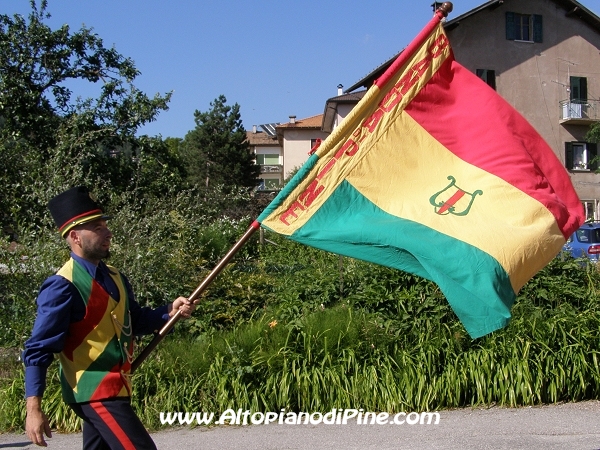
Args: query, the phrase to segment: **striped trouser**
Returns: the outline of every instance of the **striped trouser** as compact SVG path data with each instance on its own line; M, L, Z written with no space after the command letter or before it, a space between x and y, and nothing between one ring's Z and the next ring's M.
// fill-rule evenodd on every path
M132 409L129 398L119 398L110 399L69 405L83 421L83 450L156 450L156 446L140 420Z

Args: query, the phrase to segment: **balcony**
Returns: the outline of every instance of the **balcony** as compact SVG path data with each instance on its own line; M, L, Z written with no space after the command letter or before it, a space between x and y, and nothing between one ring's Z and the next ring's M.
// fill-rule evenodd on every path
M564 124L581 125L590 125L593 123L600 121L600 112L599 114L600 102L597 100L589 100L585 101L575 100L564 100L559 102L560 108L560 123Z
M283 165L260 165L260 173L282 173L283 169Z

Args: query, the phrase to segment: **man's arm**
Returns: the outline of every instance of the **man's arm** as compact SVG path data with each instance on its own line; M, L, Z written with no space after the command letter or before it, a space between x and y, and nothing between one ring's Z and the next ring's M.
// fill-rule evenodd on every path
M35 444L39 446L47 446L44 436L51 438L52 436L48 420L41 408L42 397L37 396L33 396L26 399L26 408L27 412L25 428L27 437Z
M153 309L149 307L143 307L136 301L134 293L130 283L128 279L125 275L121 274L128 294L131 318L133 326L133 331L134 335L143 335L150 334L161 329L168 319L174 315L180 309L183 318L189 318L191 314L194 310L198 301L190 302L186 297L179 297L169 304Z
M68 332L69 324L75 320L81 320L85 313L85 307L82 301L79 309L72 308L72 300L75 288L61 276L52 276L45 281L40 290L37 300L37 315L31 336L26 342L22 356L25 367L25 390L27 415L26 420L26 435L37 445L46 446L44 435L51 437L49 422L41 408L42 398L46 385L46 374L47 368L54 358L53 354L61 351Z

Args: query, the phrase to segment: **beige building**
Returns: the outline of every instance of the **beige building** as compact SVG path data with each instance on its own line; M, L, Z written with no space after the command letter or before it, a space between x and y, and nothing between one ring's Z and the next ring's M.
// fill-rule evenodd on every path
M282 187L284 178L283 167L283 161L284 159L282 146L277 139L275 128L278 124L270 124L260 125L261 131L254 125L252 131L246 131L247 140L250 147L250 151L256 156L256 162L261 168L259 177L261 181L259 189L264 190L277 190Z
M259 126L263 130L258 130L257 126L253 126L253 130L246 133L251 152L256 155L256 162L261 168L260 174L261 184L258 190L277 190L282 188L285 179L306 162L313 147L321 140L325 139L330 133L322 131L323 115L316 115L308 118L297 120L295 116L289 116L289 122L284 124L274 123Z
M317 115L305 119L297 120L295 116L290 116L288 123L281 124L276 127L277 131L277 137L283 149L283 166L284 178L288 177L293 171L303 165L308 158L311 151L319 139L323 140L330 134L322 130L323 115Z

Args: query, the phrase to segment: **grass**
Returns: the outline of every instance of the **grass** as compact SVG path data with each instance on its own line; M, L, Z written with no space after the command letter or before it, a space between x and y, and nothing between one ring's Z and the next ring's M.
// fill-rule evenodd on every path
M477 341L464 342L452 327L410 346L400 346L378 324L375 316L354 311L341 305L311 315L299 323L270 325L271 317L185 345L175 342L167 343L161 351L161 358L143 372L162 373L161 384L153 384L154 399L148 402L149 391L137 392L137 398L144 398L144 407L139 409L146 423L157 427L158 411L146 409L147 403L158 405L165 411L204 411L221 412L228 408L258 411L328 411L334 408L362 408L369 411L422 411L480 405L520 406L599 398L600 374L598 363L599 342L596 331L600 325L600 315L594 310L570 313L560 310L542 322L529 315L517 317L507 329ZM173 367L185 377L168 379ZM140 384L150 386L146 379Z
M205 411L219 413L229 408L257 411L328 411L334 408L362 408L367 411L428 411L468 406L497 404L511 407L599 398L600 368L598 364L600 315L594 310L577 312L560 310L541 321L530 315L517 316L508 328L476 341L464 342L451 326L410 346L401 346L378 323L375 315L354 310L343 304L311 314L295 323L274 323L272 316L266 315L253 322L192 341L181 337L167 340L154 356L144 363L134 377L134 404L144 423L151 428L158 428L160 411ZM22 371L18 371L19 376L0 392L3 430L18 429L23 422ZM53 367L45 404L54 426L63 431L79 430L79 423L61 401L55 367Z
M470 340L435 284L407 274L286 243L263 251L260 262L232 265L206 296L194 319L179 325L177 332L167 338L134 375L133 404L145 425L159 429L159 412L198 411L220 413L229 408L256 411L326 412L334 408L362 408L366 411L426 411L481 405L521 406L600 398L599 335L600 323L599 274L594 267L582 267L574 260L556 258L524 287L512 311L514 316L508 327L476 340ZM24 419L23 370L14 357L0 367L0 431L21 429ZM60 399L56 364L50 367L45 407L55 430L78 431L80 423Z

